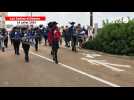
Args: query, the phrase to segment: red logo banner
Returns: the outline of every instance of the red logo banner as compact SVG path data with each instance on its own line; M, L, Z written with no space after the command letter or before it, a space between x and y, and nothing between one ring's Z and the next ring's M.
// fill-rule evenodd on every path
M44 16L6 16L5 19L7 21L45 21L46 19L46 17Z

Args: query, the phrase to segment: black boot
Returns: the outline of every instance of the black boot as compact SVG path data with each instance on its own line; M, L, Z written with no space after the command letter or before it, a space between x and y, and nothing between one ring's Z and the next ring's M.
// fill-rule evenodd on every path
M27 62L29 62L29 57L25 57L25 62L29 63Z
M38 48L36 46L35 51L38 51Z
M53 61L56 61L56 57L54 53L53 54Z
M74 51L74 47L72 47L72 51Z
M58 61L56 57L55 62L57 65L58 63Z
M74 47L74 51L77 52L76 47Z
M55 61L55 57L53 57L53 61Z
M16 51L15 50L15 55L17 55Z
M51 49L51 55L53 55L53 51Z
M57 53L57 52L56 50L55 57L55 63L58 64Z
M8 45L6 43L6 48L8 48Z
M3 46L2 51L3 52L5 52L5 48Z
M26 63L30 62L28 61L30 60L25 60Z
M15 54L20 55L20 53L18 52Z

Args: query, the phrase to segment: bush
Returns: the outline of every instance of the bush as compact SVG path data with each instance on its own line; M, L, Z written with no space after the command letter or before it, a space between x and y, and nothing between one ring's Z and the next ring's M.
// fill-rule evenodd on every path
M92 40L87 41L84 45L84 48L89 49L91 49L105 52L113 54L128 55L134 55L134 22L133 18L132 20L128 19L130 20L126 23L120 22L119 21L115 23L105 23L102 29L99 29L98 33L94 39Z

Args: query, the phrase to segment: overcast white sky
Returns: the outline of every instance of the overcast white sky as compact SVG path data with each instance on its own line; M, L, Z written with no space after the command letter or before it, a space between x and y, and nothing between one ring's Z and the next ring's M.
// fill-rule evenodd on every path
M42 23L44 23L45 24L49 22L50 21L56 21L61 25L69 25L68 22L71 21L76 21L74 22L79 23L83 25L89 25L90 23L90 13L88 12L32 12L32 15L35 16L46 16L46 21ZM124 21L126 17L127 18L128 15L130 18L134 18L134 12L93 12L94 18L94 23L98 23L99 27L103 26L102 25L102 20L105 19L109 19L110 21L113 20L124 17ZM25 16L30 15L30 12L8 12L8 16Z

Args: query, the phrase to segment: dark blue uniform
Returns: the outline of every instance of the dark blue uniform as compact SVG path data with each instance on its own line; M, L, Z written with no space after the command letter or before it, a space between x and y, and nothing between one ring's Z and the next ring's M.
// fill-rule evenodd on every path
M70 47L70 44L71 36L68 30L69 29L64 29L63 32L63 36L65 41L65 45L66 47Z
M74 26L72 26L69 28L69 32L71 35L71 39L72 47L72 51L75 51L76 53L76 48L77 38L77 34Z
M45 45L47 45L48 33L49 32L47 28L43 28L43 36L45 41Z
M1 48L3 53L5 51L4 42L4 37L2 33L0 31L0 50Z
M16 56L17 55L21 54L19 52L19 50L20 45L22 34L20 32L16 31L11 33L11 37L13 44Z
M26 33L22 33L22 47L24 51L25 57L25 61L28 62L29 62L29 55L30 43L30 39L32 34L25 32Z
M4 45L7 49L8 45L8 31L7 33L5 28L2 29L2 34L4 37Z
M38 51L38 45L40 41L40 35L39 31L35 31L34 33L35 39L35 50Z

